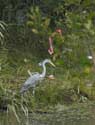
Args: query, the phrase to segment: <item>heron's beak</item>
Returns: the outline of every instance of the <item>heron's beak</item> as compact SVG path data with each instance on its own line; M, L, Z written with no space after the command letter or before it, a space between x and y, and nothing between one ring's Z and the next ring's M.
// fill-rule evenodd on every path
M50 64L54 67L57 67L51 62L50 60Z

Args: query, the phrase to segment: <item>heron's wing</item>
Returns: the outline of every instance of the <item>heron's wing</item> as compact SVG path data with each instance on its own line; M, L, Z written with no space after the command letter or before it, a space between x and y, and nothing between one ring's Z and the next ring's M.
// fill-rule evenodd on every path
M35 84L39 79L40 81L40 75L41 74L37 73L32 75L25 81L25 85L31 85L31 86Z
M40 79L40 75L41 74L37 73L33 75L32 75L27 79L22 87L20 92L22 93L27 90L27 89L31 87L35 87L35 86Z

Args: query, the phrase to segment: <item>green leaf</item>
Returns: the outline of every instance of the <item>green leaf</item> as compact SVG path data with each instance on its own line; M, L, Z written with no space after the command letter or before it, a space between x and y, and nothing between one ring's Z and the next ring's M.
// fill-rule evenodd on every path
M39 33L37 29L32 29L32 32L36 34L38 34Z
M50 22L50 19L48 18L46 18L44 22L45 27L46 26L49 26Z
M33 26L34 22L32 21L28 21L27 24L29 26Z
M89 21L83 25L87 28L86 29L90 30L92 25L92 24L91 20L87 20Z
M3 35L0 31L0 37L3 38L5 37Z

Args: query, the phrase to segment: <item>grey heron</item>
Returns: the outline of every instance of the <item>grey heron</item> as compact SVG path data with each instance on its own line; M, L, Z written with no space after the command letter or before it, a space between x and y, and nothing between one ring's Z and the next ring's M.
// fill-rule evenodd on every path
M42 62L38 64L40 65L38 66L42 66L43 68L43 70L41 74L37 72L32 74L33 73L29 73L30 77L26 80L20 91L21 94L22 92L22 94L27 91L30 87L33 87L35 90L35 86L39 83L38 82L44 79L46 75L46 63L50 63L51 65L55 67L55 65L50 61L52 60L46 59ZM33 92L34 94L34 91Z

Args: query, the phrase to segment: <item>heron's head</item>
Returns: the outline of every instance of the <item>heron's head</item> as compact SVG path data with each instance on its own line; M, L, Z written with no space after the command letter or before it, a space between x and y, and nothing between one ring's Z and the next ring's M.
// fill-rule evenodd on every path
M55 66L51 60L50 59L46 59L41 63L43 64L50 63L54 68Z

